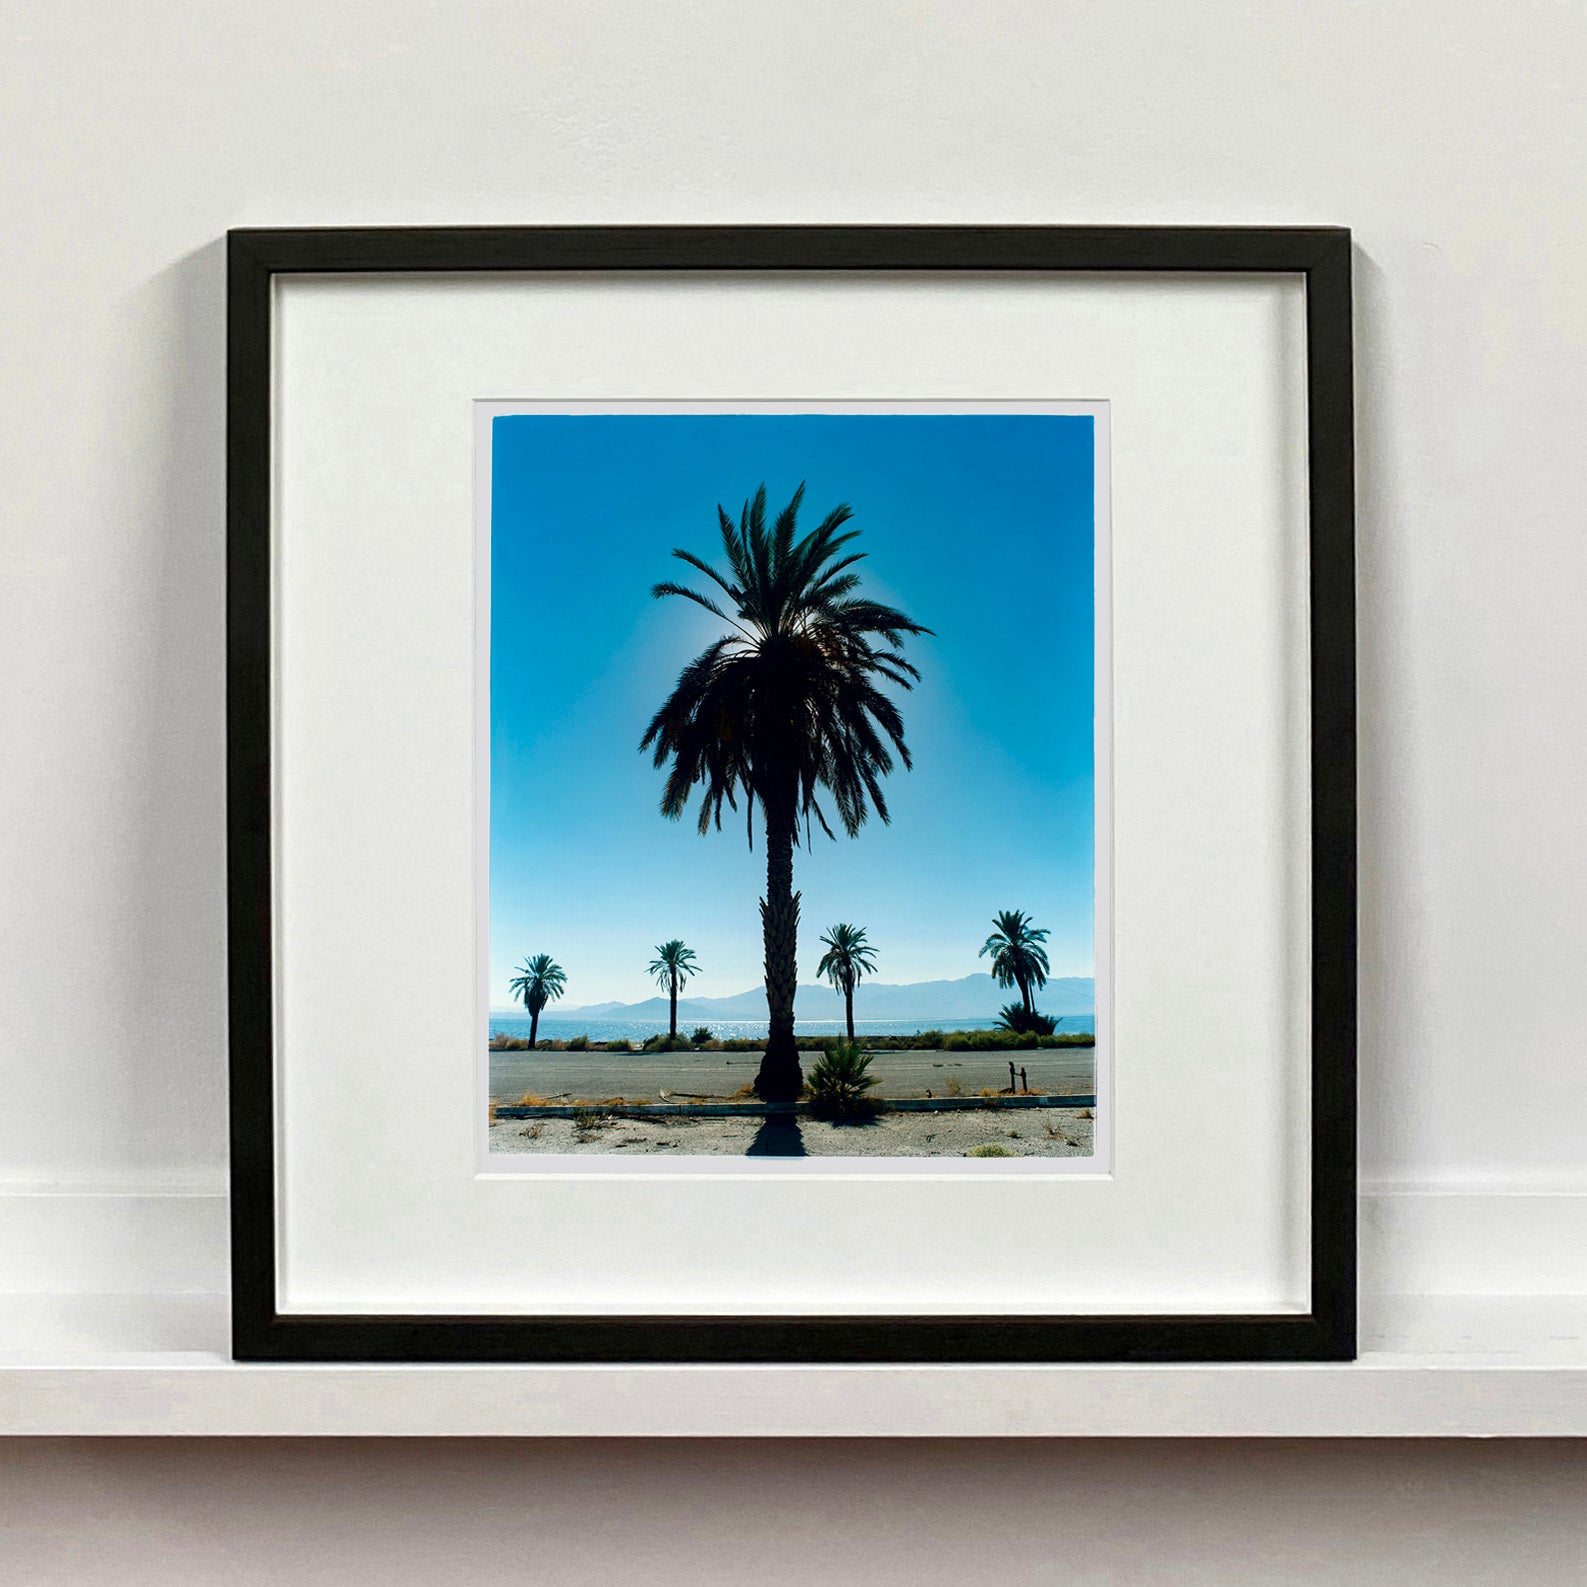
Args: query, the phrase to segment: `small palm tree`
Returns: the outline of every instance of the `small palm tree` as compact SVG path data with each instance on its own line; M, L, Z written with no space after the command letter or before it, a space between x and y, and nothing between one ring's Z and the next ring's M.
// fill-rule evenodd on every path
M1035 1014L1032 990L1045 984L1050 968L1044 944L1049 932L1045 929L1034 928L1033 920L1021 911L1001 911L994 918L994 931L980 950L980 956L993 955L992 973L1000 987L1018 986L1025 1013Z
M812 1115L837 1123L860 1123L873 1119L880 1110L876 1102L865 1095L879 1083L870 1073L872 1055L863 1052L853 1041L840 1041L819 1059L812 1069L808 1087Z
M826 977L834 988L844 995L848 1041L855 1040L853 997L856 985L863 975L875 970L875 951L868 943L865 929L838 922L820 940L827 950L817 966L817 975Z
M511 992L522 1000L531 1017L530 1050L536 1047L539 1015L549 1002L559 999L564 993L566 982L565 972L545 953L525 961L519 968L519 974L509 983Z
M669 1024L669 1040L677 1037L677 1003L680 984L698 970L695 953L678 939L672 939L656 947L657 958L647 966L647 971L669 994L670 1005Z
M713 582L726 600L671 582L654 585L654 595L685 597L719 618L728 629L685 667L641 739L658 768L670 764L660 805L665 817L680 818L697 786L702 792L697 829L704 835L742 795L751 843L756 803L764 816L767 884L761 908L770 1035L753 1088L764 1100L793 1100L804 1081L794 1034L799 896L793 889L793 848L810 842L812 817L829 838L835 836L816 794L826 793L847 836L856 836L872 808L885 823L889 818L880 782L898 760L910 766L901 714L886 685L908 690L920 674L902 655L905 638L929 632L900 611L857 594L860 553L845 550L856 534L839 532L852 515L848 505L837 506L810 534L795 538L803 485L768 529L764 484L735 523L717 506L727 572L680 548L673 554Z

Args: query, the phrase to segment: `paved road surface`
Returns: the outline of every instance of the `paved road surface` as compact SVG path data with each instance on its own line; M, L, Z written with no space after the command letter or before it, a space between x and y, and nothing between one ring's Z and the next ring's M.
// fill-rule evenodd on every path
M662 1091L727 1097L752 1081L760 1061L759 1053L689 1052L620 1055L602 1052L508 1052L491 1053L491 1099L511 1103L527 1092L554 1098L625 1096L659 1100ZM939 1096L950 1094L949 1079L955 1079L966 1095L1009 1084L1008 1060L1026 1069L1033 1090L1088 1093L1094 1090L1094 1047L1076 1047L996 1053L943 1052L931 1050L878 1052L870 1070L881 1082L872 1094L882 1097L920 1097L928 1088ZM807 1073L816 1056L813 1052L802 1059Z

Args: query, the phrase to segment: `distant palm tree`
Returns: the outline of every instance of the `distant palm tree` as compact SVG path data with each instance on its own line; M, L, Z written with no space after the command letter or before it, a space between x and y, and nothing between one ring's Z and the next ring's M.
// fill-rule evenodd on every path
M1001 911L994 918L994 932L985 942L979 956L993 955L992 972L1000 987L1017 986L1027 1015L1035 1013L1032 990L1045 984L1050 968L1044 944L1049 932L1045 929L1035 929L1033 921L1021 911Z
M669 994L670 1003L669 1026L669 1038L675 1039L677 1035L677 1003L680 983L698 970L695 953L676 938L657 946L657 957L646 969Z
M868 944L866 930L844 923L840 923L831 927L820 940L828 950L818 964L817 974L826 977L835 989L844 994L847 1038L852 1042L855 1038L853 1010L853 996L856 984L866 974L875 970L875 950Z
M509 984L512 993L521 998L531 1017L530 1050L534 1049L537 1041L538 1021L541 1013L548 1003L561 997L565 989L566 981L565 972L548 955L541 953L518 967L520 972Z
M736 811L742 793L751 846L755 805L762 806L768 883L761 906L770 1037L753 1088L766 1101L796 1098L804 1082L793 1031L799 896L793 889L792 855L802 826L808 847L812 817L829 837L835 836L815 795L825 789L846 834L855 837L873 807L884 822L890 819L879 781L900 761L911 765L898 706L879 684L910 689L919 672L902 657L905 637L930 632L899 611L855 594L859 577L850 570L864 553L839 553L856 535L838 532L853 514L847 504L836 507L809 535L794 539L803 484L768 531L764 484L734 524L720 505L717 510L727 572L680 548L672 553L716 584L728 603L675 582L658 583L655 596L681 596L703 607L731 628L690 662L647 728L640 748L653 748L656 767L670 764L661 802L663 815L679 818L696 786L702 789L698 831L721 826L723 804Z

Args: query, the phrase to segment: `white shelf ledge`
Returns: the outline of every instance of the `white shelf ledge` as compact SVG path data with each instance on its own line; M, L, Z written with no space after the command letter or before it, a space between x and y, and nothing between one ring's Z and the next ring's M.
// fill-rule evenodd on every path
M226 1359L224 1298L192 1295L172 1298L15 1296L0 1307L0 1434L196 1435L898 1437L1073 1436L1587 1436L1587 1297L1369 1298L1362 1360L1354 1364L1159 1366L459 1366L237 1365Z

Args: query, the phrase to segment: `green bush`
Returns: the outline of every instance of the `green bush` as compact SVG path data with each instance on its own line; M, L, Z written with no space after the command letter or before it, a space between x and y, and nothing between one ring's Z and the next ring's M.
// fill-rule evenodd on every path
M995 1051L1018 1048L1045 1047L1089 1047L1095 1044L1094 1035L1085 1032L1061 1033L1052 1036L1022 1035L994 1028L990 1030L955 1031L930 1030L908 1035L881 1035L867 1038L862 1045L868 1050L879 1052L933 1050L968 1051ZM800 1047L819 1046L825 1051L842 1038L825 1037L814 1040L801 1038ZM763 1048L764 1042L754 1044Z
M633 1051L631 1042L624 1039L614 1039L607 1041L604 1045L606 1051L627 1053Z
M658 1032L645 1039L641 1050L648 1053L661 1052L687 1051L692 1049L691 1041L681 1036L675 1038Z
M993 1029L970 1031L952 1032L943 1038L943 1050L952 1051L985 1052L1011 1050L1031 1045L1029 1040L1006 1030Z
M1021 1155L997 1143L986 1143L970 1149L965 1155L971 1158L1011 1158Z
M830 1050L825 1050L811 1069L806 1088L813 1116L834 1122L857 1122L872 1118L879 1111L878 1104L865 1094L879 1082L869 1072L872 1056L863 1052L857 1043L838 1040Z
M694 1030L691 1040L696 1047L702 1047L713 1040L713 1032L708 1026L700 1025Z
M566 1045L566 1050L582 1052L588 1050L590 1046L590 1041L587 1034L582 1034L576 1037L569 1039Z
M1012 1002L999 1010L999 1024L1001 1029L1020 1034L1041 1036L1054 1034L1057 1022L1055 1018L1038 1012L1028 1011L1020 1002Z

